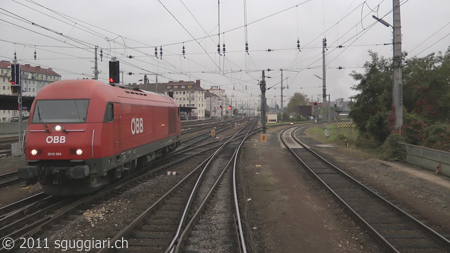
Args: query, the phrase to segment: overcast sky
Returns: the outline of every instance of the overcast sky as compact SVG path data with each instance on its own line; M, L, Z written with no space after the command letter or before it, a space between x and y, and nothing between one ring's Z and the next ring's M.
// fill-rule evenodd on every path
M273 87L266 93L269 105L280 104L281 80L281 70L283 68L284 106L295 92L301 92L316 100L322 97L322 57L322 39L327 38L326 66L327 94L331 94L331 101L341 97L346 100L356 92L350 89L357 83L348 75L353 71L364 72L363 64L370 59L368 51L373 51L386 58L392 58L392 30L373 19L374 15L392 24L392 0L271 0L221 0L219 5L217 0L95 0L62 1L58 0L0 0L0 59L12 61L16 52L19 63L52 68L65 79L93 78L94 47L98 46L100 80L108 82L108 62L113 56L119 59L125 83L139 83L145 73L153 83L157 73L159 82L184 80L189 81L201 80L202 87L219 86L227 91L227 95L238 101L257 103L260 90L257 84L261 77L261 71L266 69L267 87ZM445 52L450 45L450 0L401 0L402 51L408 53L408 57L422 57L432 53ZM217 46L219 42L222 56L217 53ZM103 53L103 58L100 62L100 49ZM223 43L227 51L223 55ZM157 46L158 59L154 54ZM161 60L160 47L164 53ZM248 53L244 50L247 41ZM300 40L300 51L296 46ZM182 55L183 45L186 51Z

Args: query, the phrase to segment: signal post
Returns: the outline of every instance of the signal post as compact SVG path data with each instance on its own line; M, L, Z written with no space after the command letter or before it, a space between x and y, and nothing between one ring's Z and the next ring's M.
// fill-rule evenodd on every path
M18 138L19 148L15 150L13 148L12 150L13 156L16 155L23 155L23 145L22 141L23 137L22 130L22 120L23 116L22 109L22 100L21 79L21 75L20 65L17 61L16 58L11 65L11 77L10 81L11 85L11 91L12 95L17 95L18 99L18 109L19 113L18 128ZM17 151L19 151L19 154L17 154Z
M266 90L265 73L263 69L262 74L262 79L260 83L261 95L261 117L262 131L261 140L262 142L266 142L267 141L266 134L266 121L267 123L266 116L266 98L265 94Z
M109 81L110 85L120 84L120 64L116 57L113 57L111 61L109 61Z

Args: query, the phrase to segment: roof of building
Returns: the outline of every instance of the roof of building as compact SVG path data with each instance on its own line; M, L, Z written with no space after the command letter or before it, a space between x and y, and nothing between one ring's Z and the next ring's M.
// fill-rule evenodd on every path
M220 98L220 96L216 95L216 94L211 92L207 90L206 89L205 96L206 98L211 97L215 97Z
M218 86L211 86L209 90L212 91L218 90L219 91L224 91L226 90L222 89Z
M184 91L188 90L205 91L200 85L200 80L192 81L185 81L181 80L177 82L171 81L167 83L161 83L155 84L157 83L142 84L130 85L134 88L137 88L150 91L162 93L165 92L172 90L173 91ZM157 87L157 92L156 89L156 85Z
M200 80L192 81L188 81L186 82L182 80L181 80L177 82L169 81L169 82L164 84L166 90L180 91L181 90L191 90L204 91L204 90L200 85Z
M39 66L32 66L29 64L20 64L21 70L21 71L26 72L42 74L47 75L56 76L60 76L59 74L54 71L50 68L43 68ZM11 65L11 62L2 60L1 62L0 60L0 68L7 69L9 69Z

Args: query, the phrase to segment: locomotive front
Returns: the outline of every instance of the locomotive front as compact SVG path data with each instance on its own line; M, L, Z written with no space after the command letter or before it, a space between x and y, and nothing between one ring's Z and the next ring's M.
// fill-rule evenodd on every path
M39 93L33 104L26 135L24 151L28 166L19 170L19 177L27 180L29 184L38 182L43 186L44 193L54 195L64 195L83 194L91 192L103 182L93 182L91 176L93 172L89 161L93 159L93 149L95 133L95 124L89 124L87 120L89 107L92 103L89 94L89 87L77 82L71 83L51 84ZM85 89L83 94L79 89Z
M138 167L164 154L174 150L179 146L181 129L177 111L177 105L169 98L163 95L149 92L133 91L111 86L95 80L65 80L53 83L43 88L37 95L31 109L26 136L24 150L28 166L19 170L19 177L27 179L28 183L39 182L42 186L44 193L52 195L79 195L91 193L97 190L111 182L121 178L123 173L130 173Z
M89 181L90 167L83 162L88 158L89 149L86 145L89 135L86 123L86 119L89 103L89 99L55 99L53 100L37 100L36 102L26 138L25 155L28 162L28 166L19 170L19 177L31 180L38 180L43 185L57 185L70 184L70 181L88 181L84 183L89 186Z

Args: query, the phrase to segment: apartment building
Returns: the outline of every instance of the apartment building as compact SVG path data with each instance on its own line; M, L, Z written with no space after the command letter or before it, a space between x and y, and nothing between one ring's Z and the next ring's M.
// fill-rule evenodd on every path
M61 76L54 71L50 68L43 68L39 66L32 66L29 64L20 65L21 76L22 96L34 96L45 86L51 83L56 81L61 80ZM11 78L11 62L2 60L0 63L0 95L12 95L10 82ZM18 110L0 110L0 122L6 122L10 121L12 117L18 117Z

